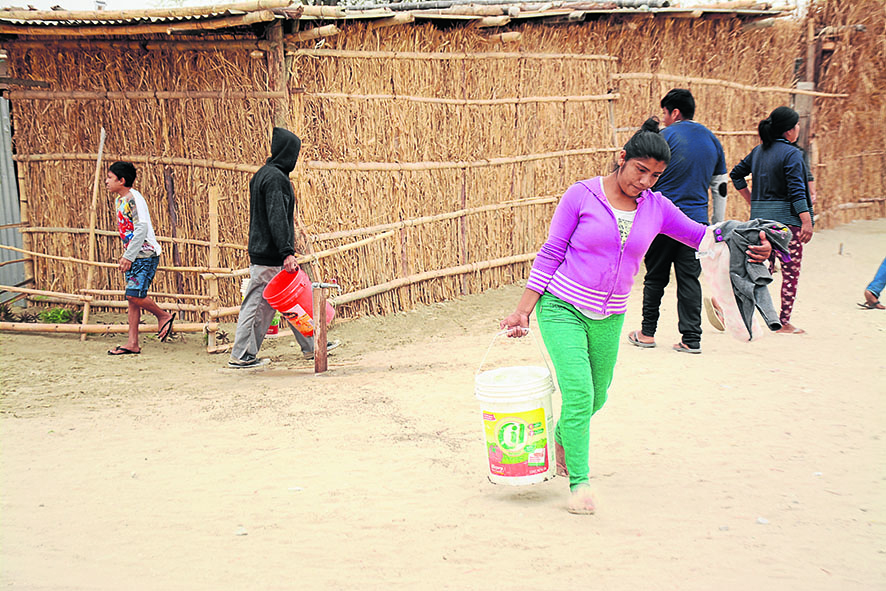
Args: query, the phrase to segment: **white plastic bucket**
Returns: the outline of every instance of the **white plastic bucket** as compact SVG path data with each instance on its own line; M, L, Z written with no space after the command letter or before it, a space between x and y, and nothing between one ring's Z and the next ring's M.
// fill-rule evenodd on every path
M554 444L553 431L554 427L552 397L554 386L551 374L547 367L531 366L512 366L485 371L475 376L475 397L480 401L488 462L488 479L495 484L518 485L535 484L552 478L555 474Z

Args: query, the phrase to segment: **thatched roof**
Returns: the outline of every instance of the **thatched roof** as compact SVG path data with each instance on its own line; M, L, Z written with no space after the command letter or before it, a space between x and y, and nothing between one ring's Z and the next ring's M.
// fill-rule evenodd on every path
M434 0L426 2L402 2L354 7L336 6L306 6L286 0L257 0L250 2L212 6L116 11L85 11L0 9L0 36L77 37L136 36L142 35L187 33L252 27L277 20L328 21L332 23L361 20L382 21L391 26L423 21L449 21L488 27L501 27L513 22L572 23L614 16L657 18L699 18L706 19L737 18L748 21L789 15L793 7L777 8L768 3L745 1L722 2L698 7L676 7L664 0L622 0L605 2L567 1L527 2L520 0Z

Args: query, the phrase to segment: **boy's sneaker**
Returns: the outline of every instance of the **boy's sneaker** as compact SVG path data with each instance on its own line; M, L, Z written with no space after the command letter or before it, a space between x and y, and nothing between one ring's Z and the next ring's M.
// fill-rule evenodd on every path
M340 341L335 340L327 343L327 354L333 350L340 346ZM308 352L303 353L303 355L306 360L314 360L314 351Z
M228 363L228 368L235 369L246 369L262 367L270 363L270 358L256 358L248 361L238 361L230 360Z

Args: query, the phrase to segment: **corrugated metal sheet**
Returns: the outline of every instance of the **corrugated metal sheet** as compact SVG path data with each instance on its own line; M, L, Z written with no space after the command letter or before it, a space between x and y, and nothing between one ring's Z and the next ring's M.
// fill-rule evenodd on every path
M200 15L173 16L163 17L147 17L116 19L82 19L76 18L64 20L39 20L8 18L0 10L0 21L18 25L41 26L56 26L63 27L70 26L105 25L109 26L122 25L131 25L157 23L171 23L206 20L226 16L235 16L247 14L243 11L233 10L221 10L217 11L208 11L204 14Z
M0 226L21 222L17 184L12 156L12 150L9 108L9 100L0 97ZM24 280L24 263L15 263L0 267L0 284L7 285L17 285ZM0 228L0 244L21 248L22 244L22 237L17 228ZM24 257L19 253L0 248L0 261L9 261ZM12 294L8 294L4 299L9 299Z

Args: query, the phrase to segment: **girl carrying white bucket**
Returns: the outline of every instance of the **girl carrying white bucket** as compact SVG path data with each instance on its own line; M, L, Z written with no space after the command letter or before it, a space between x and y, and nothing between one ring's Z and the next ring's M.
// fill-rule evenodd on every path
M613 375L628 296L642 260L653 239L660 233L698 249L708 227L689 218L664 196L650 190L670 160L670 149L658 130L658 122L650 118L628 142L618 156L616 170L609 175L580 181L565 192L552 218L548 239L539 251L524 292L515 311L499 323L511 338L525 336L531 311L535 310L540 331L554 366L562 398L561 413L554 433L558 472L569 477L571 494L566 510L576 514L592 514L596 510L589 483L589 419L604 405ZM750 246L747 254L755 263L768 259L772 247L761 232L761 246Z

